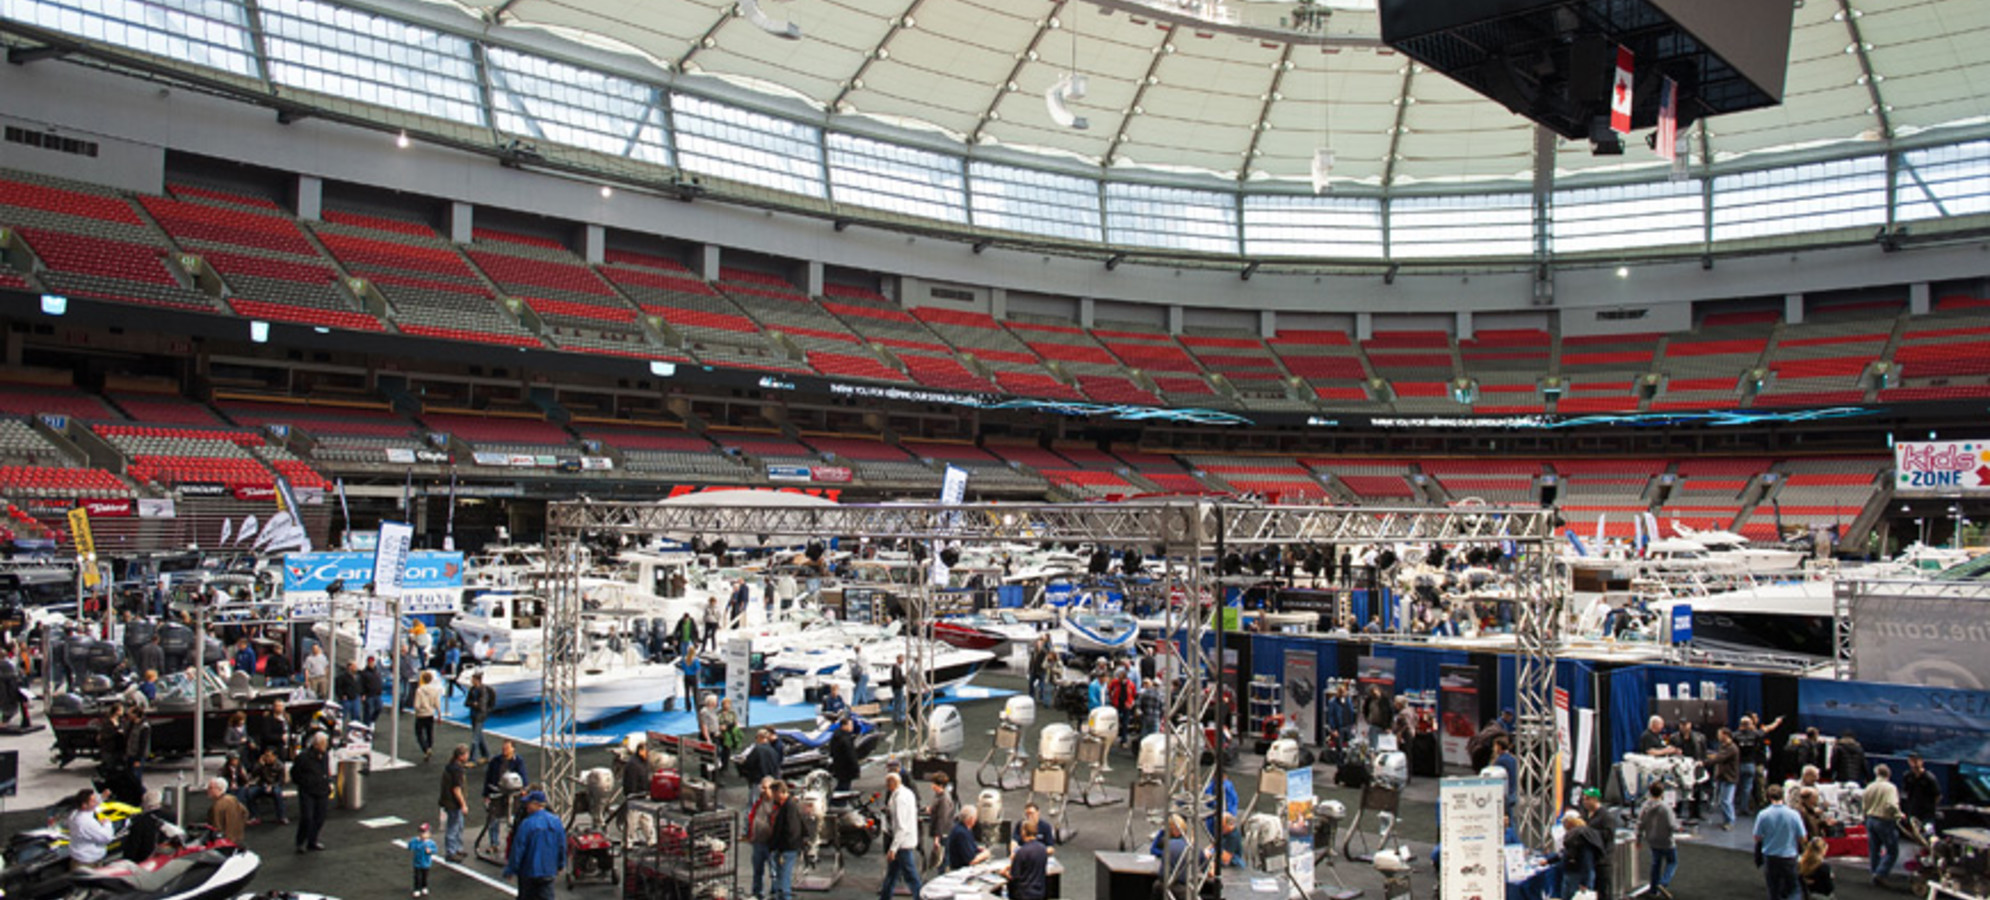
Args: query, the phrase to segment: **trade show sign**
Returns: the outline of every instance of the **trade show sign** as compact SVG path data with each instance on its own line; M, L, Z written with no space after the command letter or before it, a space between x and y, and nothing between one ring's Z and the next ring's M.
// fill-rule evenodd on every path
M1316 800L1312 767L1307 766L1289 770L1286 774L1286 794L1287 868L1300 897L1312 897L1315 887L1315 853L1313 845L1313 823Z
M1444 664L1440 668L1440 740L1441 754L1445 765L1470 766L1469 742L1479 729L1479 672L1476 666Z
M1798 699L1806 725L1815 725L1823 734L1853 733L1868 752L1895 756L1916 751L1931 762L1990 763L1990 692L1946 687L1925 687L1801 678Z
M1890 592L1886 583L1864 585L1852 594L1851 619L1857 626L1851 630L1853 675L1858 681L1990 691L1990 677L1984 673L1984 641L1990 637L1990 623L1985 622L1982 600L1974 596L1947 596L1910 590Z
M1990 440L1966 441L1900 442L1895 444L1895 493L1968 494L1990 492Z
M293 614L300 617L323 616L328 586L334 581L343 580L347 592L353 595L363 595L365 585L373 579L375 554L370 552L319 552L287 554L284 559L284 595L286 600L300 605L293 607ZM464 555L459 552L414 551L408 554L400 582L403 613L413 615L457 611L464 582Z
M1442 896L1445 900L1468 900L1505 897L1507 888L1504 856L1505 834L1505 778L1444 778L1440 783L1440 860Z

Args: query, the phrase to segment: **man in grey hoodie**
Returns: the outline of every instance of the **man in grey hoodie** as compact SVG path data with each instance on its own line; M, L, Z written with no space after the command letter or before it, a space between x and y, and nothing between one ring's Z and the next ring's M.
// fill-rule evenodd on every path
M1655 782L1649 786L1648 797L1640 808L1637 829L1639 841L1649 849L1651 858L1650 881L1652 889L1661 900L1670 900L1669 884L1677 868L1677 853L1675 835L1678 825L1673 809L1664 799L1665 788L1661 782Z

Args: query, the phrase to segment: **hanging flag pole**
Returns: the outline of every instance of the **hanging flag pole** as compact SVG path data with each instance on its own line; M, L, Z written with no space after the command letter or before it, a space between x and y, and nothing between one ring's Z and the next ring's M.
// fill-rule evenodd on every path
M446 516L444 551L454 551L454 531L453 527L456 502L457 474L452 467L448 497L448 506Z
M340 545L349 548L351 528L349 508L342 477L335 478L335 488L338 498L343 521Z

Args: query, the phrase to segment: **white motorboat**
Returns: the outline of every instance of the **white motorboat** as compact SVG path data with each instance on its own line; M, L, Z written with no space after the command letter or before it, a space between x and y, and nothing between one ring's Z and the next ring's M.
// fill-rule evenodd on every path
M491 650L490 661L513 661L538 655L543 644L544 599L536 595L505 590L490 590L466 598L463 611L452 617L449 626L463 638L466 655L473 655L486 640Z
M574 710L576 719L583 724L599 721L662 699L671 680L677 676L678 671L673 665L646 662L632 646L619 649L600 645L588 651L581 661ZM543 658L535 654L515 663L500 663L481 668L485 683L496 692L498 710L539 702L544 695Z
M767 671L781 677L851 678L849 667L854 655L854 645L798 647L767 656L766 661ZM927 680L934 690L947 690L968 684L996 655L984 650L969 650L934 641L925 648L929 666ZM865 643L864 654L872 683L881 697L889 697L888 684L891 666L900 654L909 655L906 638Z
M1746 537L1733 532L1719 530L1699 531L1675 522L1673 529L1680 538L1703 547L1712 559L1736 563L1742 571L1753 573L1786 573L1799 570L1807 555L1800 551L1776 547L1753 546Z

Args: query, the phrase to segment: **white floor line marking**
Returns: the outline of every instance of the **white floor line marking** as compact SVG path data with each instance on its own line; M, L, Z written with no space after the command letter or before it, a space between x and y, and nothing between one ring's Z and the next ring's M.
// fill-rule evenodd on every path
M482 882L502 892L508 896L516 897L518 892L515 886L472 869L462 864L449 862L439 852L435 858L435 864L452 870ZM395 839L390 843L406 851L407 845L406 839Z

